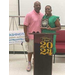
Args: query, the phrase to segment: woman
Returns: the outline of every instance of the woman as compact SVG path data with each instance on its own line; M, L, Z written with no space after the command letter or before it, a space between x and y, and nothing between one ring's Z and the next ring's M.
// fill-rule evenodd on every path
M61 26L59 21L59 17L57 16L52 15L51 11L52 13L52 9L50 5L47 5L45 8L45 16L44 14L43 19L48 19L48 24L49 26L47 28L41 27L42 31L42 33L56 33L56 29L57 30L61 29ZM53 54L57 53L56 52L56 48L55 46L56 40L56 35L54 35L53 38Z

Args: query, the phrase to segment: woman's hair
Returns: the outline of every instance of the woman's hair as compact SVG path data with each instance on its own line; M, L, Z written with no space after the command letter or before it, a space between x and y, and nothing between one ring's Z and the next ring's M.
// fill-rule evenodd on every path
M46 5L47 8L47 6L50 7L51 10L53 8L49 5Z

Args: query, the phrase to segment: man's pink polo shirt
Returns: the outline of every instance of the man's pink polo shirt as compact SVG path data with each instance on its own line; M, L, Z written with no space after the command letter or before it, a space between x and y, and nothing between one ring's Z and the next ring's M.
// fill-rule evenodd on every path
M34 39L34 36L28 33L32 33L33 31L37 32L37 31L41 33L41 27L40 29L41 23L41 22L43 15L42 13L36 13L36 11L34 10L30 12L25 16L24 25L28 26L27 27L27 34L29 38L30 39Z

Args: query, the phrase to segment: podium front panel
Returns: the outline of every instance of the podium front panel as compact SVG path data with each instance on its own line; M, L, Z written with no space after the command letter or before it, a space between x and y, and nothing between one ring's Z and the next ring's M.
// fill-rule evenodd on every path
M52 55L53 41L53 35L47 34L34 34L34 75L52 75Z

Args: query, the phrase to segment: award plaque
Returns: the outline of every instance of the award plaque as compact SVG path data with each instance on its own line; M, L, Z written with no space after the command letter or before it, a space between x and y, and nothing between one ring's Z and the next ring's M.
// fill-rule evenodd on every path
M42 19L42 22L41 27L47 27L45 28L49 27L48 23L48 19Z

